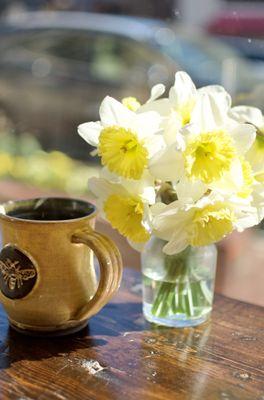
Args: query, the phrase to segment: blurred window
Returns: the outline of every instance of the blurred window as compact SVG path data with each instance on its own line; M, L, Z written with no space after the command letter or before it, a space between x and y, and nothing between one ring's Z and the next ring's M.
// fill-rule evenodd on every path
M182 66L198 83L200 85L208 84L209 78L212 83L221 83L223 63L228 59L233 60L234 63L238 64L240 60L239 57L239 53L218 41L209 40L205 37L201 38L186 38L179 36L171 45L163 47L163 50L174 59L179 61ZM243 65L242 64L237 72L241 78Z
M146 73L152 65L161 62L164 64L164 60L160 60L161 56L153 50L130 39L113 35L105 35L100 33L56 30L48 30L50 31L33 32L17 39L12 46L12 53L18 55L19 53L30 58L43 57L48 57L52 59L52 63L57 72L61 69L64 74L80 74L82 79L86 79L98 81L103 83L108 82L118 85L124 84L128 80L133 79L135 83L143 82L146 83Z

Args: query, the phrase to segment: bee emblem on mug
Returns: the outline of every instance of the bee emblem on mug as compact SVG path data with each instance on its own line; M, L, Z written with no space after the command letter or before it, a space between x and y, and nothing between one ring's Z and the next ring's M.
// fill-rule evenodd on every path
M19 288L23 285L23 281L25 281L32 278L36 275L36 271L33 269L27 269L21 270L21 267L18 260L13 262L9 259L8 259L4 262L0 260L0 270L3 276L3 278L10 290L14 290L16 287Z
M16 247L17 246L7 245L2 250L0 254L0 287L2 294L11 299L18 299L26 296L32 290L37 278L37 271L31 259L23 252Z

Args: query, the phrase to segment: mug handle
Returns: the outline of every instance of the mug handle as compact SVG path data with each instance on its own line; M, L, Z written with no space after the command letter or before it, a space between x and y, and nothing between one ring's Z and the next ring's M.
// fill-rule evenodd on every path
M119 288L122 276L122 271L123 267L120 253L114 242L104 235L92 230L79 230L74 233L71 238L72 243L87 245L95 254L99 262L100 268L100 279L97 291L94 296L86 305L82 307L72 319L73 320L83 321L95 315L111 298Z

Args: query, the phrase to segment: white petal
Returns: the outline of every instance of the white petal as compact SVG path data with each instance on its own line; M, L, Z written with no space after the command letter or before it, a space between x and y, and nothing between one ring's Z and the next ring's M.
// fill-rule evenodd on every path
M170 113L171 109L171 105L169 99L165 98L161 99L159 99L145 104L141 106L137 112L140 113L144 112L153 111L157 112L158 114L162 116L166 116Z
M164 205L164 203L159 203L161 202L156 203L151 209L152 211L154 208L156 216L165 217L170 217L178 213L183 205L182 201L176 200L171 203L167 205Z
M116 125L124 127L130 127L131 121L134 117L135 113L131 111L121 103L109 96L104 98L101 104L99 112L103 127Z
M143 202L145 202L149 204L154 204L156 196L154 179L147 170L145 170L140 180L126 179L122 177L117 177L116 183L120 185L125 191L133 196L140 196ZM111 174L110 172L109 175Z
M175 224L181 220L178 218L179 212L179 208L178 206L180 203L176 201L167 206L162 203L158 203L154 205L150 208L153 217L152 220L152 226L155 234L159 237L165 240L169 240L171 237L175 229Z
M142 252L143 251L145 246L146 246L146 243L142 242L142 243L135 242L128 239L127 240L127 241L132 248L138 252Z
M227 113L228 109L221 96L215 96L210 93L204 93L198 97L197 101L193 110L191 118L191 122L198 125L202 131L208 132L216 129L223 126L226 122L227 118Z
M164 139L162 135L157 134L147 138L144 141L144 145L148 151L149 158L151 158L160 151L165 148L165 144Z
M147 102L148 103L152 102L157 99L164 93L166 88L165 87L163 84L158 84L151 88L151 93L150 97Z
M184 178L179 181L179 183L175 185L175 189L177 194L178 199L183 202L195 202L201 198L207 190L207 186L203 183L199 181L192 182L186 178Z
M234 207L234 211L236 219L234 223L234 228L240 232L241 232L245 229L256 225L260 222L258 217L259 217L258 211L257 208L250 205L249 200L240 198L236 196L232 196L231 198L230 196L230 203Z
M139 138L142 139L152 135L160 130L161 119L160 115L156 112L152 111L148 111L150 112L147 112L136 114L131 124L130 128L136 132L137 132Z
M152 214L151 214L149 205L145 203L143 203L144 210L143 214L142 223L143 227L150 233L151 233L151 230Z
M201 133L201 130L199 126L192 123L186 125L181 128L180 132L182 136L185 140L185 142L187 138L187 140L193 135L197 135Z
M217 85L209 85L198 89L198 94L208 93L211 94L220 96L222 104L225 104L225 109L229 109L230 108L232 103L232 99L228 92L225 90L223 86Z
M175 232L170 240L163 248L163 252L169 255L172 255L177 254L183 251L189 244L188 242L186 233L183 231L179 232Z
M88 183L88 187L91 192L97 197L106 199L112 192L112 185L108 182L103 179L94 177L93 177L89 179Z
M244 230L248 228L256 225L260 222L258 218L257 208L250 214L248 212L244 214L246 215L240 217L234 224L235 229L239 232L243 232Z
M153 216L159 215L162 211L164 211L165 208L166 210L166 206L165 204L161 202L158 202L154 204L151 208L152 209L150 209Z
M112 192L118 193L129 194L133 196L140 196L143 201L149 204L154 204L156 195L155 190L155 184L154 179L146 169L143 174L143 175L139 181L131 179L126 179L111 172L105 167L100 170L100 177L104 183L107 181L110 184L105 188L110 187ZM104 190L104 187L101 188Z
M156 195L154 186L154 182L149 182L142 180L138 181L132 180L124 180L123 183L124 188L132 195L135 196L140 196L141 200L150 204L154 204Z
M155 202L156 197L155 188L150 186L145 186L142 191L140 195L143 201L147 201L150 205L154 204Z
M152 223L153 228L158 237L160 237L166 240L170 240L173 233L176 229L182 230L186 223L191 217L193 210L187 212L182 208L182 202L177 200L167 205L160 205L163 203L158 203L158 208L156 204L150 208L151 212L153 216Z
M182 176L184 172L184 161L181 152L177 151L174 147L170 147L158 153L150 160L149 167L150 172L155 178L164 180L165 181L178 181Z
M139 194L143 201L147 202L149 204L154 204L156 199L155 184L154 178L150 175L149 171L146 170L143 175L139 182L138 180L137 183L137 189Z
M196 88L192 80L186 72L180 71L175 74L175 81L174 86L170 89L169 96L170 101L176 109L193 101L196 95Z
M117 194L126 195L127 191L120 185L111 183L104 179L100 178L92 177L94 178L90 178L88 182L88 186L91 192L97 197L102 200L106 200L109 196L113 194Z
M182 120L178 113L174 111L172 111L168 117L164 121L164 139L169 146L179 139L179 132L182 126Z
M240 160L236 159L232 164L229 171L223 175L223 177L218 181L214 182L209 185L210 189L214 190L217 192L224 194L230 194L239 192L244 182L242 166Z
M209 85L202 87L197 90L198 94L207 93L227 93L224 87L220 85Z
M263 117L261 110L255 107L243 106L235 106L237 107L233 107L230 111L230 117L241 123L250 123L260 128L264 124Z
M78 134L87 142L91 145L94 146L98 146L99 136L102 129L100 122L87 122L89 123L84 123L78 126Z
M169 242L164 249L166 253L171 254L176 253L183 250L188 244L187 240L186 227L190 222L193 217L194 212L192 208L190 211L185 211L178 207L182 202L176 201L169 205L164 207L160 214L154 216L152 221L153 229L153 233L158 237Z
M162 222L162 218L160 218L158 224L158 220L154 219L152 222L153 229L153 233L158 237L164 240L169 241L172 236L175 229L174 222L174 220L172 220L164 219L164 222Z
M249 124L238 124L229 131L230 135L234 139L236 146L236 148L239 154L243 154L247 152L250 148L254 142L256 137L256 130L254 126Z
M197 208L201 208L200 209L217 202L221 202L225 201L225 197L221 194L212 191L208 196L205 196L198 200L195 204L195 206L187 204L186 207L185 205L186 210Z
M100 171L100 178L102 178L111 182L112 183L117 184L121 184L122 180L122 177L112 172L111 173L107 167L102 167Z

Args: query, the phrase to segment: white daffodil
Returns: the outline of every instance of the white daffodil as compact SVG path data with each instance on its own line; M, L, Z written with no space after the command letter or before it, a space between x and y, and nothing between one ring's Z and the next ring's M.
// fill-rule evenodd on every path
M188 178L184 177L179 181L175 184L173 186L175 191L177 195L178 200L184 203L188 203L195 202L202 198L208 191L208 186L199 180L194 181L190 181Z
M188 246L205 246L219 241L234 230L242 231L246 228L255 225L259 222L259 217L256 208L252 207L247 203L237 198L227 199L219 195L212 194L205 196L197 202L188 204L178 200L168 205L158 203L151 207L151 211L153 215L152 224L154 234L164 240L169 241L162 250L167 254L175 254L181 252Z
M148 161L163 145L163 140L160 134L159 135L161 118L157 113L152 111L138 114L130 110L122 104L114 99L107 96L103 101L100 108L100 122L90 122L79 125L78 132L83 139L93 146L97 147L99 156L101 156L101 163L105 166L112 172L129 179L139 180L143 174L148 165Z
M97 199L97 203L105 218L122 234L126 237L133 247L141 250L152 232L167 242L163 249L166 254L174 254L182 251L188 246L205 246L220 240L234 230L241 231L258 223L264 218L264 119L260 110L252 107L241 106L231 108L231 97L222 86L214 85L197 89L188 74L182 71L175 74L175 82L167 98L161 98L165 91L164 85L160 84L153 87L149 99L142 105L135 97L128 97L119 102L110 97L104 99L100 108L100 121L81 124L78 128L79 135L96 148L104 167L99 178L89 179L89 187Z
M237 121L237 122L244 123L249 123L253 125L259 130L263 133L264 133L264 117L260 109L256 108L257 107L243 106L237 106L232 108L231 108L229 113L230 117Z
M190 76L186 72L180 71L175 74L175 81L174 86L170 89L168 98L158 99L156 100L155 98L139 108L138 112L153 110L157 111L163 118L164 138L168 145L173 144L179 137L178 133L181 128L187 124L192 123L196 123L201 111L201 104L199 101L200 96L204 94L209 94L213 95L218 106L217 111L220 115L214 114L214 118L218 119L220 118L226 117L231 105L231 98L224 88L218 85L211 85L197 90ZM156 92L158 96L160 91L156 90ZM159 95L163 94L162 90ZM206 110L202 110L206 113Z
M188 124L180 130L180 140L178 140L172 145L162 150L153 157L150 162L150 171L152 175L159 179L167 181L177 182L182 179L186 179L193 183L197 181L207 186L207 189L215 189L218 185L222 188L226 183L226 188L231 187L231 183L234 192L239 191L244 184L243 169L246 174L246 165L243 158L254 142L256 133L254 126L247 124L242 124L225 118L225 114L221 114L221 107L219 102L215 100L215 96L211 93L203 93L199 98L197 102L200 113L195 116L195 124Z
M178 132L181 127L190 122L191 117L191 113L195 105L197 93L195 86L193 82L187 73L180 71L175 74L175 81L174 86L170 89L168 98L158 99L158 95L162 95L164 92L156 90L157 96L153 96L150 101L149 101L139 109L139 112L143 112L153 110L158 112L163 118L164 138L168 145L175 141Z
M111 225L132 242L140 243L145 242L149 239L149 223L150 218L149 209L149 204L154 204L155 200L155 194L154 181L146 171L139 182L132 180L127 180L110 173L104 169L99 178L94 177L89 180L89 188L97 199L98 208L103 212L104 216L111 224Z
M237 121L246 123L251 124L257 129L256 139L254 143L246 155L246 159L250 164L254 173L256 180L264 182L264 127L264 116L259 108L244 106L238 106L230 109L230 117Z
M264 203L264 116L261 111L261 110L255 107L245 106L237 106L232 108L229 113L230 117L236 121L253 125L257 131L255 140L253 144L245 155L245 162L247 166L244 172L248 171L247 175L249 176L249 169L252 181L252 175L254 179L252 187L252 197L253 199L252 204L257 207L262 220L264 217L264 209L263 211Z
M224 173L222 177L217 181L213 182L209 185L211 190L213 190L224 195L229 195L234 194L242 198L248 198L252 193L254 189L254 182L255 184L254 175L250 164L242 155L232 162L230 170Z

